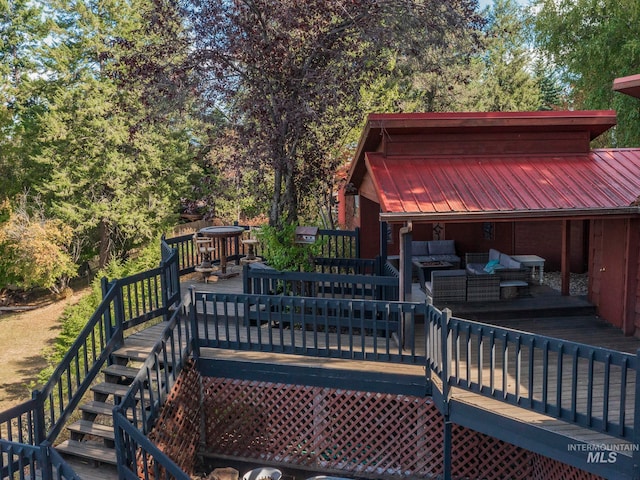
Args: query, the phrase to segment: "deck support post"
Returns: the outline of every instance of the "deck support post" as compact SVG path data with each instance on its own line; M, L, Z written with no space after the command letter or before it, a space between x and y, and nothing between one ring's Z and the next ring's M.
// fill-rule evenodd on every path
M450 402L450 376L451 354L451 337L449 333L448 323L451 316L452 311L446 308L442 311L441 318L441 359L442 363L441 367L442 377L442 402L441 409L444 419L443 459L443 476L444 480L451 480L452 476L452 462L451 458L452 446L452 425L450 421L449 400Z
M452 462L451 458L452 446L452 425L447 414L444 421L444 430L443 453L443 480L452 480Z

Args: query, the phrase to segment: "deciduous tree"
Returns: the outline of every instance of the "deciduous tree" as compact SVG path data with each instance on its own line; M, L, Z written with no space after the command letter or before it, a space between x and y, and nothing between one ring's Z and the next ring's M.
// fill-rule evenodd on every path
M235 131L236 151L242 149L246 169L271 173L270 223L274 225L294 224L298 218L300 201L313 193L319 182L332 179L337 161L342 159L335 149L348 131L361 122L365 114L358 105L361 89L388 72L388 63L397 58L416 60L402 62L407 70L419 67L423 71L436 71L440 63L450 56L467 54L468 39L479 23L475 0L423 1L409 0L310 0L302 2L295 0L184 0L195 39L194 62L202 67L204 92L213 105L224 111Z
M618 127L608 135L606 142L614 146L640 146L640 116L637 100L611 91L614 78L640 73L640 3L636 0L540 0L535 4L539 12L536 17L537 42L551 57L555 64L563 66L564 83L571 86L573 108L598 109L616 109L618 114Z

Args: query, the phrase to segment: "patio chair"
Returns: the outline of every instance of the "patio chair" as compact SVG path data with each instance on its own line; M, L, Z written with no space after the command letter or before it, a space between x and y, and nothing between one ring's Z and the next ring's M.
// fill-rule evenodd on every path
M201 260L200 264L195 266L194 270L202 274L204 283L208 283L209 278L213 272L219 269L212 264L212 253L216 250L214 243L213 238L201 236L196 233L193 237L196 252L199 256Z
M500 299L500 284L501 280L498 275L481 275L469 274L467 278L467 301L491 301Z
M459 269L455 270L436 270L431 272L431 282L425 282L425 293L432 298L433 304L437 304L445 302L465 302L467 293L467 275L465 270Z
M257 262L261 262L263 259L260 257L256 256L256 249L260 242L258 238L256 238L256 233L259 232L259 229L250 227L245 233L241 241L242 245L247 247L247 255L240 259L240 263L243 265L250 263Z

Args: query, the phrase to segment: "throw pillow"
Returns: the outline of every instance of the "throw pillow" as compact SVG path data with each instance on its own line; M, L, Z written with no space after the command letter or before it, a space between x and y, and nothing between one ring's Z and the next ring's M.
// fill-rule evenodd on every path
M485 266L483 270L488 273L490 274L494 274L496 268L499 264L499 260L490 260Z

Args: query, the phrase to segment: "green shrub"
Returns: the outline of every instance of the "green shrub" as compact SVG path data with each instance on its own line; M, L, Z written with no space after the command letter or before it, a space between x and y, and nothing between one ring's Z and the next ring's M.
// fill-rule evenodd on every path
M260 233L260 239L264 249L264 255L269 265L277 270L284 271L301 271L310 272L314 270L314 257L320 253L321 249L321 245L318 241L314 244L299 244L295 242L295 235L296 225L290 224L280 228L269 226L262 227Z

